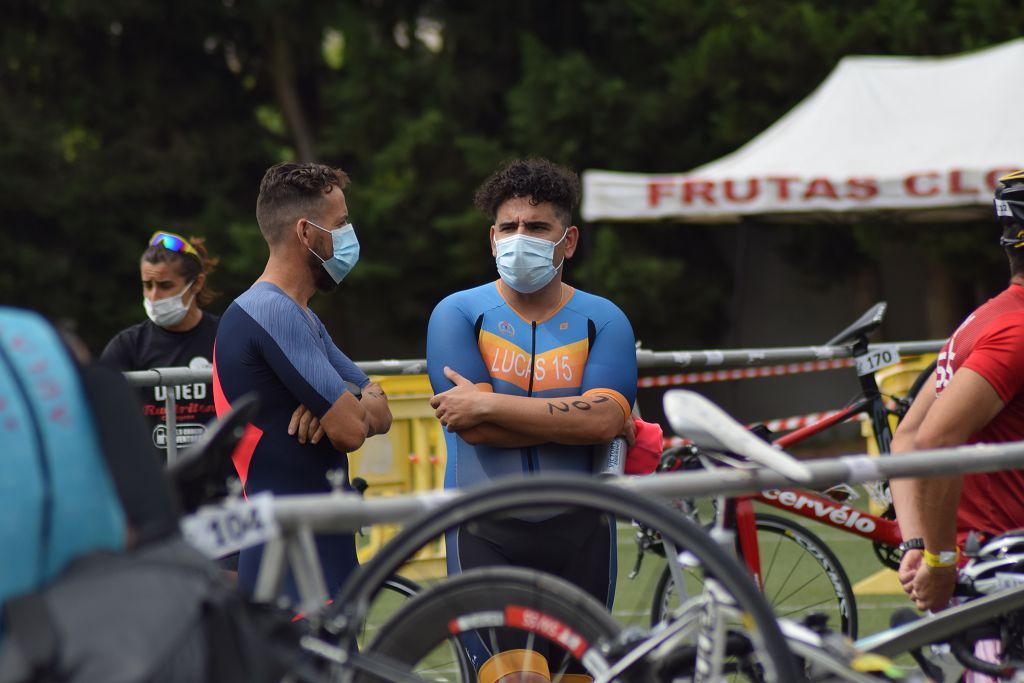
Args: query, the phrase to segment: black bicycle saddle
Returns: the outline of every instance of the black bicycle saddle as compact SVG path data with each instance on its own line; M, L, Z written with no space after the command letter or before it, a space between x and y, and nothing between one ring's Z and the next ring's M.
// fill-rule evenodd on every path
M865 338L882 324L887 306L887 302L878 302L853 323L827 342L825 346L843 346L854 342L861 338Z

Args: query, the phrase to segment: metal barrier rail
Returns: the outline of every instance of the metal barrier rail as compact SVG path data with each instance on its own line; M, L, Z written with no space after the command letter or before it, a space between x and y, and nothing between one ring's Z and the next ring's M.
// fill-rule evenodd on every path
M807 346L752 349L683 351L660 352L637 349L637 362L640 369L677 367L686 368L712 367L723 369L848 358L852 357L852 348L847 346ZM123 373L131 385L143 387L175 385L198 382L210 382L213 370L194 370L184 367L168 367ZM355 364L370 375L426 374L426 359L359 361ZM897 348L901 355L919 355L939 351L946 340L924 340L883 345Z
M672 368L710 368L723 369L749 367L822 360L852 358L852 346L804 346L722 350L668 351L660 352L637 348L637 363L639 369ZM422 359L409 360L386 360L356 363L368 374L421 374L426 372L426 361ZM883 345L890 348L895 346L901 355L917 355L939 352L946 339L892 343ZM869 351L872 347L880 345L869 345Z
M824 487L844 482L853 484L876 480L996 471L1024 467L1024 441L1011 444L988 444L922 451L896 456L874 457L867 455L856 455L803 462L813 477L805 486ZM275 517L285 530L303 530L317 533L350 532L375 524L403 522L430 511L460 495L456 489L410 495L406 494L368 499L352 493L313 494L275 497L273 504ZM719 468L709 472L679 472L607 481L645 495L665 498L750 493L775 488L793 487L793 482L780 474L764 468L740 469Z
M712 367L719 369L766 366L787 363L852 358L852 346L808 346L753 349L678 351L659 352L637 349L637 368L691 368ZM124 376L130 384L137 387L172 386L195 383L209 383L212 379L212 369L195 370L185 367L165 367L146 370L125 372ZM366 373L372 375L402 375L426 373L426 361L422 359L406 360L384 360L355 363ZM176 399L173 392L168 391L165 399L167 434L167 454L169 464L177 459ZM887 348L896 347L901 355L917 355L939 351L945 340L929 340L886 344Z
M637 362L640 369L681 367L686 368L712 367L724 369L746 367L758 367L778 364L848 358L852 357L852 349L848 347L808 346L726 350L672 351L659 352L637 349ZM211 381L212 369L195 370L184 367L166 367L123 373L131 385L141 387L166 386ZM356 362L357 366L370 375L426 374L426 359ZM946 340L926 340L888 344L884 346L897 348L901 355L919 355L939 351Z
M852 354L852 346L806 346L751 349L687 351L673 351L661 352L637 349L638 367L643 369L654 368L697 368L706 367L720 369L751 367L811 361L850 358ZM876 346L895 347L901 355L919 355L939 351L946 340L923 340L880 345L869 345L869 351Z

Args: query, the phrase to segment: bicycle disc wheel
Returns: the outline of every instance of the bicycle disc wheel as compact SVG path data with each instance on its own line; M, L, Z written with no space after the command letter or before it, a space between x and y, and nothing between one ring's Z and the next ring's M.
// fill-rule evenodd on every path
M422 587L417 583L400 575L396 575L391 577L384 583L380 592L375 596L368 615L363 624L358 639L360 647L370 642L379 628L384 623L413 597L422 592Z
M393 575L384 583L379 592L375 595L368 614L362 624L361 632L357 639L358 644L361 650L378 635L382 628L387 628L386 624L414 598L424 592L424 588L416 582L401 575ZM467 653L456 641L449 644L448 659L459 673L460 678L455 680L471 680L474 670Z
M393 574L413 554L445 532L475 519L498 513L505 514L569 508L594 510L614 515L620 519L633 520L659 530L664 538L696 561L703 575L715 577L719 592L713 599L700 598L709 609L725 609L742 614L745 626L744 636L750 642L749 657L763 671L765 680L778 681L800 680L799 671L769 605L737 562L699 527L659 502L641 496L623 487L572 476L534 476L520 479L509 478L472 488L410 523L348 581L325 617L323 638L338 638L348 652L355 650L346 638L353 623L358 623L372 595L386 578Z
M827 624L854 639L858 634L858 623L855 596L849 578L835 555L820 538L799 524L786 518L769 514L756 514L756 524L764 594L778 617L801 621L804 616L820 612L828 617ZM659 580L652 603L652 623L657 623L667 618L685 595L679 595L667 566ZM686 572L687 583L695 580L691 572Z
M620 629L617 623L596 600L575 586L559 578L531 570L508 567L494 567L467 571L426 591L409 602L386 623L355 665L379 663L398 669L408 667L409 673L425 680L447 683L476 680L475 669L471 678L461 678L456 662L450 661L452 639L478 640L490 654L513 649L524 649L544 656L550 669L551 680L557 683L566 672L585 673L593 677L608 671L609 663L600 646L618 639ZM356 676L355 683L377 683L388 679L364 671Z

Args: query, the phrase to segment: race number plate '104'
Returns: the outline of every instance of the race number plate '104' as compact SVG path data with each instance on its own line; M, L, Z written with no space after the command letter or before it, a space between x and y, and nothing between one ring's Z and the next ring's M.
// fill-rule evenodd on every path
M895 345L875 345L870 347L867 353L856 358L856 369L858 376L864 376L875 372L883 368L891 366L900 362L899 348Z
M267 492L228 502L220 506L203 508L181 520L181 529L186 540L206 556L213 558L223 557L247 547L264 543L279 535L280 530L273 513L273 495Z

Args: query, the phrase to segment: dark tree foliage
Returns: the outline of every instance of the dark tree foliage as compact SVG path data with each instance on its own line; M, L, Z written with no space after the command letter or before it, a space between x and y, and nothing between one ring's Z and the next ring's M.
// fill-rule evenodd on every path
M527 0L511 3L427 0L362 0L312 3L293 0L179 0L169 4L136 0L13 0L5 4L0 30L0 210L7 239L0 253L0 302L27 305L73 324L96 352L115 331L142 318L137 262L147 236L159 226L205 237L223 263L212 281L224 294L213 310L222 308L259 275L267 252L254 222L255 195L263 169L282 159L314 159L342 166L354 179L348 198L363 250L362 261L338 294L314 303L345 349L357 358L421 357L427 316L439 297L496 276L487 241L487 219L471 207L474 188L503 160L522 155L542 155L572 167L659 172L684 171L737 148L807 95L845 54L947 54L1011 39L1024 20L1024 5L1010 0L879 0L853 3L830 0ZM733 274L714 227L663 225L582 225L584 244L566 279L619 302L649 348L680 348L718 344L726 327ZM798 261L812 280L863 269L879 246L869 230L850 226L838 238L823 230L793 228L779 242L821 256ZM964 252L971 232L915 226L911 233L941 255ZM992 260L981 253L966 272L986 272Z

